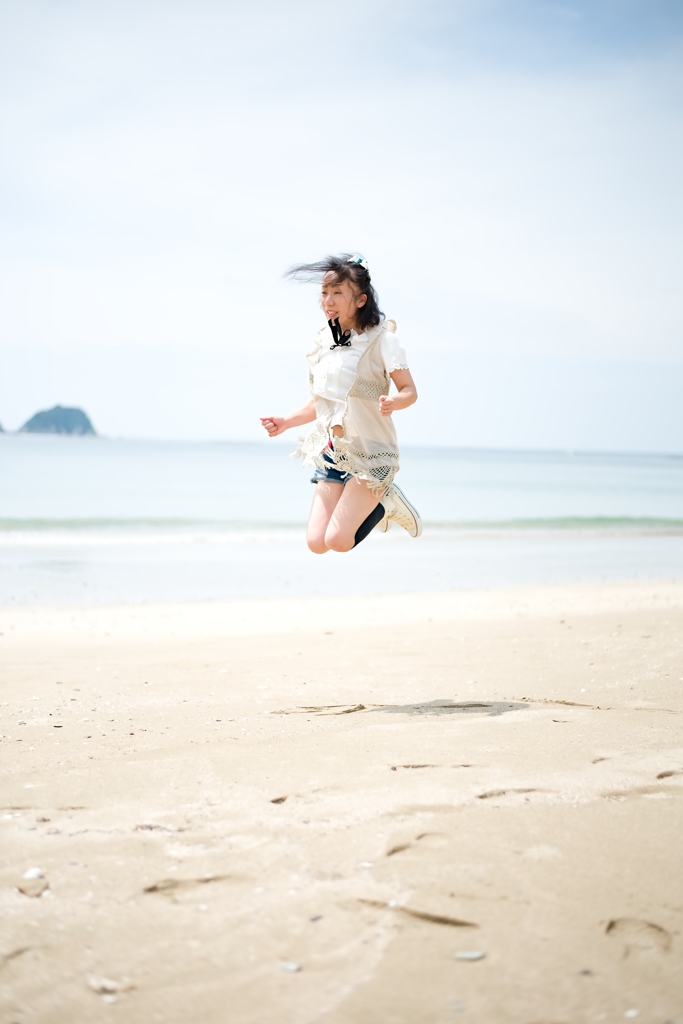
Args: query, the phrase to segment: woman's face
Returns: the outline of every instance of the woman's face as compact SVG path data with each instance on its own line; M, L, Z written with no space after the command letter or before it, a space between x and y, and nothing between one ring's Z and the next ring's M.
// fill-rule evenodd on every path
M337 281L333 272L328 272L323 279L321 295L321 305L326 318L331 321L339 318L341 329L346 330L354 326L357 312L366 302L366 295L357 293L350 281Z

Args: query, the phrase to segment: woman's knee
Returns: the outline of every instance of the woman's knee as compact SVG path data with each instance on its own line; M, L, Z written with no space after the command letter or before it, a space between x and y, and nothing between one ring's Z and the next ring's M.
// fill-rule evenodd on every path
M328 530L325 536L325 544L328 549L338 552L347 552L353 548L355 539L354 537L349 537L340 532Z
M310 551L317 554L325 554L329 549L323 537L315 536L307 536L307 545Z

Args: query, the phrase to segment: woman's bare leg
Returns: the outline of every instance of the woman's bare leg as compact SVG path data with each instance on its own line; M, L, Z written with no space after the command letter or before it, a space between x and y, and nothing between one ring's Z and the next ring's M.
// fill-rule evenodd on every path
M327 481L319 481L316 485L308 523L306 539L309 549L315 553L324 554L330 549L325 540L326 533L332 516L344 490L344 485L340 483Z
M333 509L324 537L326 548L345 553L354 547L356 533L359 527L378 504L380 500L370 489L367 483L352 478L345 486Z

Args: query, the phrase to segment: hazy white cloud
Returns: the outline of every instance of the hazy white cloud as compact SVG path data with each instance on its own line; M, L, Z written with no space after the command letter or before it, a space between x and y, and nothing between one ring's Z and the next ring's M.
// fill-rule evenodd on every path
M413 351L623 361L680 362L683 325L678 279L682 253L680 20L671 4L630 2L616 21L614 3L373 2L341 9L309 3L112 2L26 2L0 4L0 125L7 155L0 178L4 200L0 266L0 344L6 352L0 383L0 420L23 399L29 416L38 398L31 380L17 379L10 358L21 347L56 351L67 362L89 348L217 353L217 359L248 347L244 374L263 374L263 352L301 354L317 321L314 294L281 282L284 267L327 251L358 249L370 258L384 309L398 318ZM201 389L185 393L170 379L163 407L179 405L201 422Z

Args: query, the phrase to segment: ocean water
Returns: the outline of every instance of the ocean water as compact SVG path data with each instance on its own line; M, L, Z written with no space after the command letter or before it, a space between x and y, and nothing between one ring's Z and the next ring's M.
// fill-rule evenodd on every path
M294 440L256 443L143 442L87 438L0 435L0 604L79 604L271 596L426 590L603 579L683 579L683 460L680 456L563 453L404 448L398 482L420 510L426 525L423 537L414 541L395 525L387 535L374 534L351 554L314 556L305 548L304 529L313 490L309 472L287 457Z

